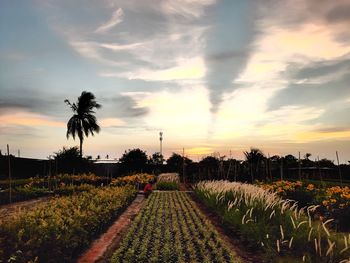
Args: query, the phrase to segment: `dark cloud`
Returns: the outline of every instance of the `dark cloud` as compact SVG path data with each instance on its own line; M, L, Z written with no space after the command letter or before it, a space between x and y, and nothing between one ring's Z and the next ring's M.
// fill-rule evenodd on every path
M317 125L322 124L326 127L337 127L334 129L350 129L350 118L348 117L350 112L350 103L347 105L340 105L336 107L328 107L324 113L318 118L314 120L308 122L308 123Z
M350 24L350 2L349 4L336 6L329 11L326 15L326 18L328 22L335 23L339 22L348 21Z
M234 90L236 88L232 82L244 69L250 54L252 41L254 34L254 18L251 12L253 7L251 2L247 1L238 2L232 1L222 1L214 8L207 12L209 17L220 17L220 21L211 21L213 25L208 32L206 36L206 41L205 58L207 68L206 81L209 91L210 101L212 105L211 112L216 113L222 101L222 97L224 93Z
M349 74L340 79L321 84L290 84L287 88L282 90L278 92L276 96L271 99L269 110L275 110L283 106L293 105L310 106L318 106L327 104L332 101L340 100L350 96L350 90L349 86L350 80L350 74Z
M102 100L106 102L104 106L107 108L107 112L109 112L109 114L113 112L115 117L124 118L135 118L142 117L148 114L148 108L144 107L138 107L136 103L131 97L127 96L116 96L118 97L108 98L103 98Z
M346 71L350 72L350 61L349 54L345 56L332 61L321 61L313 62L309 64L305 67L301 68L300 67L298 71L298 66L294 64L296 72L295 79L302 79L320 77L324 76L328 74L336 73L340 71Z
M2 94L0 98L0 115L4 113L8 110L15 109L23 109L23 110L42 114L49 115L54 115L58 114L60 107L61 109L64 105L63 103L64 98L57 97L57 95L49 95L45 92L41 92L33 90L20 88L15 89L7 90L0 90ZM62 102L62 103L59 107L58 102Z

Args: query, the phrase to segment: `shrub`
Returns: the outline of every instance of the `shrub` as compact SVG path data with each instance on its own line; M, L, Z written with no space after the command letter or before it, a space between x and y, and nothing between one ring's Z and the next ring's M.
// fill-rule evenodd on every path
M179 187L177 183L173 182L158 182L156 186L157 190L179 190Z
M133 186L126 186L124 187L111 187L97 188L77 194L66 197L55 198L44 204L39 205L30 211L19 211L13 217L0 222L0 256L6 263L11 258L12 261L21 262L36 261L41 262L72 262L83 250L87 248L91 241L104 231L107 227L135 197L137 192Z

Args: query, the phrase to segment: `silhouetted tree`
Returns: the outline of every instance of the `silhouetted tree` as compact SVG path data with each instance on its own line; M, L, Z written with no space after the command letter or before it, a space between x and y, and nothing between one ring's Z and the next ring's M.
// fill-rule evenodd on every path
M315 165L315 163L313 161L309 159L312 155L311 153L306 153L304 156L304 158L301 163L302 163L302 166L305 167L311 167Z
M292 155L290 154L289 154L285 156L284 159L285 166L289 168L294 168L298 167L298 159Z
M212 179L219 176L219 159L212 156L207 156L199 162L200 167L203 169L204 169L206 176L208 179Z
M250 151L251 152L244 151L246 152L243 152L248 163L249 163L250 169L251 181L255 181L253 180L257 177L262 180L262 176L259 172L260 169L259 168L261 164L265 157L263 153L260 149L255 148L251 148Z
M84 136L88 137L89 134L94 135L95 131L97 134L100 130L100 126L97 123L96 117L94 115L95 112L94 109L98 109L102 106L96 102L94 95L90 92L83 91L81 95L78 99L76 103L71 103L67 98L64 102L69 105L72 110L74 114L69 120L67 124L67 131L66 135L68 139L71 134L74 140L76 135L77 135L80 141L80 157L82 157L82 148Z
M80 155L80 152L77 146L76 146L68 148L64 147L62 149L55 153L54 158L56 160L58 168L58 172L63 172L70 173L87 171L91 162L91 158L90 157L86 157L82 158Z
M324 158L322 159L318 161L317 160L317 165L320 167L334 168L335 166L334 161Z
M163 155L162 155L158 152L157 152L153 154L152 155L149 160L149 163L152 165L162 165L164 163L164 159Z
M121 165L122 172L126 173L135 172L139 172L144 171L147 167L146 168L148 159L146 152L142 151L141 149L137 148L138 149L134 149L126 151L125 152L119 160Z
M178 154L174 153L167 159L167 168L169 172L176 172L182 174L183 166L184 162L186 167L192 163L192 160L186 157L182 158L184 157Z

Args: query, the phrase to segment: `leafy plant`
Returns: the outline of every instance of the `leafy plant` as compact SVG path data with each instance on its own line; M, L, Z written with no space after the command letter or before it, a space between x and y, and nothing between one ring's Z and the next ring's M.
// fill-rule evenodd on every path
M26 262L30 261L47 262L72 262L90 243L95 238L114 220L133 199L136 195L137 191L131 186L113 187L96 188L77 194L65 197L58 197L53 199L46 204L42 204L29 211L20 211L14 214L12 218L0 223L0 254L6 261L16 256L17 251L21 251L22 260L18 258L16 262Z

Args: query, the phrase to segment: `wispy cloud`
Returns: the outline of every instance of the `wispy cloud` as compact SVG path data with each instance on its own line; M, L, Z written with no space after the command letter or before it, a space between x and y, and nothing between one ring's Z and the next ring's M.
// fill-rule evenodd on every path
M147 81L163 81L180 80L201 79L205 74L205 66L204 61L200 58L185 59L179 58L178 61L177 66L171 68L160 70L141 70L141 71L122 74L114 73L100 73L100 76L107 77L125 77L131 80L134 79L141 79Z
M123 21L124 13L122 9L123 8L118 8L117 10L113 12L112 17L106 22L100 26L94 31L97 33L104 33L108 31L112 28L114 27Z
M65 127L66 124L64 122L53 120L46 116L39 114L24 112L17 111L17 112L5 114L0 116L0 125L3 126L40 126L59 127Z
M124 126L126 124L125 121L122 120L117 118L104 118L100 120L98 121L100 122L98 122L100 126L105 128L110 127L117 127Z
M173 15L180 16L192 19L194 18L198 18L204 15L205 8L214 4L218 1L216 0L168 0L164 1L161 1L161 7L163 11L164 12L169 15Z

